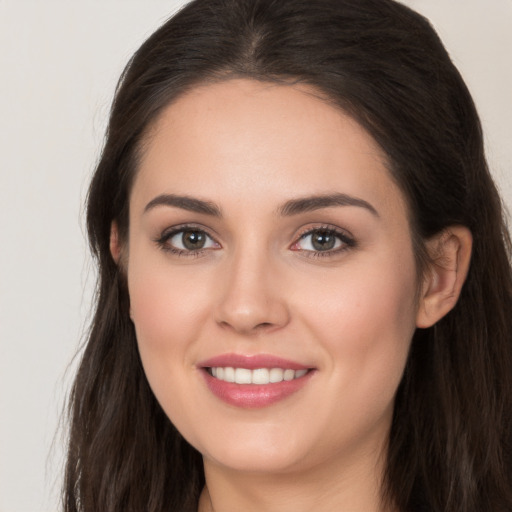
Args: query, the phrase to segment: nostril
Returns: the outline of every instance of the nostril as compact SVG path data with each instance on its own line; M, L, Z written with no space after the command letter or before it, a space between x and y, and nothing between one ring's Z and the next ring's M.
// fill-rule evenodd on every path
M260 293L252 293L238 294L233 292L222 297L216 306L214 314L216 322L222 329L231 329L240 333L250 334L251 333L262 333L277 328L285 326L289 320L289 311L284 301L278 296L268 297Z
M273 327L273 324L270 322L260 322L262 323L257 323L254 325L247 326L243 326L239 325L237 329L238 330L257 331L261 331L266 330ZM222 321L218 323L220 324L219 325L224 328L232 328L233 326L230 322L226 321Z
M259 324L254 328L259 329L263 329L269 327L270 327L273 325L269 322L264 322Z

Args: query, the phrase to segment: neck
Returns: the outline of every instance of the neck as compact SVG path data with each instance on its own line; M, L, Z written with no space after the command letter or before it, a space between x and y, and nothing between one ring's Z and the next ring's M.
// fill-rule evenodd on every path
M199 502L199 512L259 512L263 509L267 512L331 512L335 510L355 512L393 512L394 508L383 505L381 495L381 486L384 470L385 458L369 453L366 458L358 458L353 464L344 459L343 465L336 461L305 470L289 471L269 474L239 471L221 466L205 459L204 461L206 484Z

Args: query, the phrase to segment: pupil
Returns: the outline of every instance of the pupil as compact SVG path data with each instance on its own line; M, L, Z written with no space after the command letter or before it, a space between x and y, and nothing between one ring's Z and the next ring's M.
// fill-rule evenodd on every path
M312 244L315 249L319 251L324 251L329 250L334 248L336 240L335 236L331 232L325 231L318 231L313 234L312 239Z
M195 250L203 248L205 241L205 234L197 231L185 231L182 237L182 242L184 247L191 250Z

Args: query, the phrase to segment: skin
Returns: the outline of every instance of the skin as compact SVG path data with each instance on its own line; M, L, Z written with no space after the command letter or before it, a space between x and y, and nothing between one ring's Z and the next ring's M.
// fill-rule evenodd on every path
M326 103L306 87L263 84L247 80L232 80L193 89L167 108L151 129L130 199L129 242L120 245L113 224L112 254L125 261L133 319L146 376L163 409L185 438L203 454L207 486L200 500L200 511L319 511L382 512L380 486L396 390L402 375L414 329L432 324L453 306L465 276L470 250L470 235L458 227L429 243L448 263L418 283L405 199L386 169L386 159L372 138L351 118ZM280 402L258 409L239 408L221 401L209 391L197 363L224 353L277 355L315 369L305 387ZM336 205L284 216L279 208L292 199L335 193L345 194L372 205ZM163 241L162 234L189 223L208 234L206 248L180 255L168 250L182 242L180 233ZM164 193L196 198L217 205L221 217L161 204L148 209L147 204ZM306 232L328 227L351 239L351 244L338 239L335 250L315 251Z

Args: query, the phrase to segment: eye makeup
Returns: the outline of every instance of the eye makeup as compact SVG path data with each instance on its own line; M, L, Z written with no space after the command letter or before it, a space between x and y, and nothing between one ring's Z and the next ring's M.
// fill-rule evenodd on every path
M304 256L317 258L320 257L332 257L357 246L355 239L344 230L330 225L322 225L306 229L299 237L297 241L292 244L289 250L302 252Z
M218 250L222 248L221 244L202 226L194 224L181 224L165 229L154 241L162 251L181 257L199 257L212 250ZM319 226L309 227L303 230L289 248L292 252L300 252L306 257L332 257L357 246L354 237L340 228L329 225L321 225Z
M154 240L158 247L163 251L181 257L200 257L208 251L221 249L221 245L206 231L204 227L192 224L182 224L164 230L160 236Z

